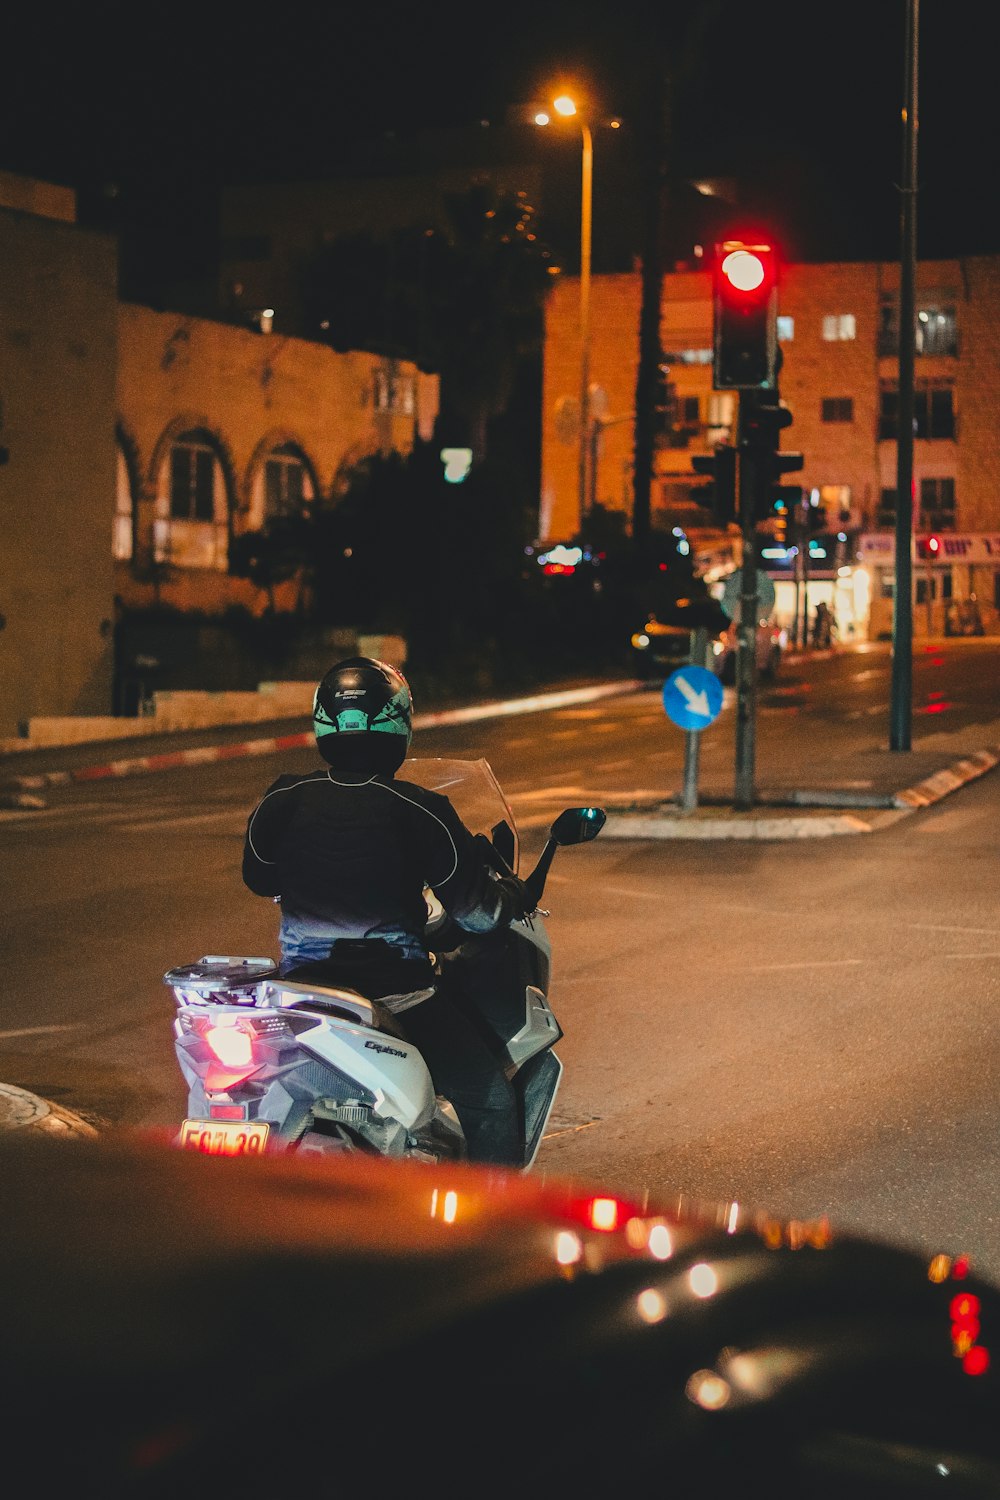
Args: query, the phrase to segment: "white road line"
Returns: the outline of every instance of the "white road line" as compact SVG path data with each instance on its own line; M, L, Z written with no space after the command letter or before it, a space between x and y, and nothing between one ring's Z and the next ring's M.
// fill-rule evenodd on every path
M207 826L216 823L225 822L234 824L241 833L244 829L248 815L235 808L224 812L199 814L182 817L168 817L140 822L123 823L119 825L120 831L127 833L143 833L153 831L169 831L189 827Z
M994 960L1000 957L1000 953L996 952L983 952L981 953L958 953L941 955L946 959L950 960L965 959L989 959Z
M4 1040L34 1035L63 1032L75 1029L81 1029L83 1023L73 1023L64 1025L47 1025L9 1030L0 1032L0 1040Z
M798 963L763 965L750 966L749 972L768 972L786 970L798 970L822 967L859 966L867 961L860 959L844 959L840 960L816 961L806 961Z
M621 896L627 899L649 899L663 901L662 892L635 890L608 885L602 885L601 890L608 893Z
M913 930L946 932L996 936L996 927L985 928L957 926L938 924L915 924L906 924Z

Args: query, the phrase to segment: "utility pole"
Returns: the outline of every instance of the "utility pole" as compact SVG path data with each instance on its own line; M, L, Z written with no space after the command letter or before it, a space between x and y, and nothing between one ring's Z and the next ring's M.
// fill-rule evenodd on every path
M756 699L757 695L756 633L759 608L758 592L756 527L759 484L756 455L747 442L747 404L753 401L754 393L745 391L739 396L737 477L739 516L742 538L741 583L735 676L737 697L736 718L734 805L737 810L750 810L755 802Z
M907 0L906 19L903 124L903 151L899 317L897 473L896 496L895 568L889 748L892 752L911 749L912 698L913 582L913 488L916 232L918 51L919 0Z

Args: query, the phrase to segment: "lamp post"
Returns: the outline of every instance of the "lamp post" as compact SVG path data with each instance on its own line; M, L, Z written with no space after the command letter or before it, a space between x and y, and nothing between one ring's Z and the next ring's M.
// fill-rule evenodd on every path
M575 118L580 127L582 139L581 217L580 254L580 412L578 466L578 507L581 527L589 509L589 478L591 435L590 366L590 301L592 225L593 138L589 124L580 113L574 100L567 94L561 94L552 101L552 108L563 118ZM538 125L548 124L548 115L541 111L534 117Z

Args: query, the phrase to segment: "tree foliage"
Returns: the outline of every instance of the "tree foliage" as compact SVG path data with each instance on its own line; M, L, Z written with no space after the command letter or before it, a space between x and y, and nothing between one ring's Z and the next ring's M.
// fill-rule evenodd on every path
M484 182L461 194L446 194L437 223L405 227L380 236L368 232L339 239L324 248L303 272L303 295L309 327L321 330L336 350L364 349L390 357L410 359L441 378L442 424L457 441L471 440L484 453L487 423L505 409L521 359L541 352L543 304L553 281L551 253L538 234L534 210L523 193L502 193Z

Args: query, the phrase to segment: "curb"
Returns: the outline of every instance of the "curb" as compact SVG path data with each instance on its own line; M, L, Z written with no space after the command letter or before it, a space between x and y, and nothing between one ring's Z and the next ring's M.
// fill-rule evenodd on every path
M658 815L654 813L609 814L602 830L602 837L616 838L694 840L800 841L804 839L873 832L872 824L846 814L811 818L797 817L775 818L760 817L750 812L739 818L696 818L668 811Z
M99 1134L95 1127L74 1112L56 1105L28 1091L9 1084L0 1084L0 1131L26 1130L69 1139L96 1139Z
M1000 747L967 756L909 788L896 792L879 803L869 800L868 806L885 809L867 820L846 813L834 816L764 817L752 810L741 814L695 818L672 805L659 805L609 812L602 833L611 838L702 840L741 840L796 841L801 839L870 833L906 815L929 806L1000 765ZM795 793L797 802L823 807L823 791Z
M1000 761L1000 746L990 750L978 751L929 777L912 787L897 793L894 800L895 807L913 810L931 805L942 797L995 768Z
M291 749L308 748L316 744L312 729L296 733L215 746L198 747L110 761L103 764L6 778L3 786L25 792L214 762L276 753ZM505 716L540 711L645 689L647 684L637 679L620 681L414 715L413 731ZM0 799L1 806L45 808L44 800L30 798ZM208 732L224 726L205 725Z

